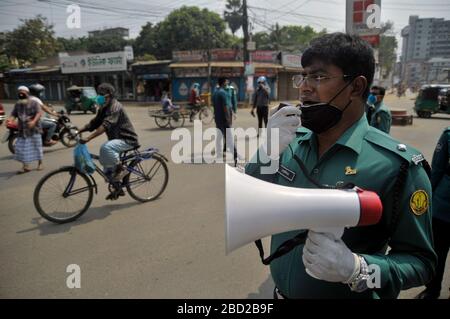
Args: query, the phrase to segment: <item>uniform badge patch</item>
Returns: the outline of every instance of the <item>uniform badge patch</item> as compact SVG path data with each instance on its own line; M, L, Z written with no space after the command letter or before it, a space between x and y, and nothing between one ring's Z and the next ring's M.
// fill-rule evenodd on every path
M282 165L281 164L278 171L278 175L279 174L291 182L293 181L296 175L296 173L286 167Z
M350 167L350 166L346 166L348 167L345 167L345 175L356 175L357 171L357 170Z
M429 198L427 193L423 190L418 190L413 193L410 199L410 207L412 211L415 215L419 216L425 213L427 210L429 206Z

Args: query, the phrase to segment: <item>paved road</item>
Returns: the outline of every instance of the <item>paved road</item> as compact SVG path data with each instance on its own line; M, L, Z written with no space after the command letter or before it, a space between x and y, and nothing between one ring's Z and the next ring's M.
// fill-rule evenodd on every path
M127 196L113 202L104 200L107 194L106 186L97 178L100 188L90 210L76 222L58 226L40 218L32 205L32 193L39 179L53 168L72 163L72 151L60 145L45 149L45 171L33 171L24 175L14 175L19 165L13 160L5 144L0 144L0 219L0 297L7 298L182 298L270 298L273 285L268 269L260 264L257 251L253 246L245 247L226 256L224 241L224 164L169 164L170 178L168 187L160 199L150 203L140 204ZM443 128L450 125L450 116L434 116L429 120L414 119L414 126L392 128L392 135L422 150L430 161L438 137ZM156 146L169 157L174 142L170 141L171 130L160 130L148 116L146 108L129 106L127 110L136 126L142 146ZM81 270L81 289L70 289L66 287L67 267L71 264L78 264ZM236 124L243 127L256 126L256 120L250 116L248 110L239 110ZM412 108L412 100L387 97L390 107ZM72 115L72 121L81 126L93 115ZM102 136L88 145L94 153L104 140ZM420 289L416 288L402 293L401 297L410 298ZM446 288L450 283L449 274L446 274ZM187 122L186 127L192 132L193 125ZM0 129L0 136L5 132L4 124ZM11 111L11 105L6 105L7 112Z

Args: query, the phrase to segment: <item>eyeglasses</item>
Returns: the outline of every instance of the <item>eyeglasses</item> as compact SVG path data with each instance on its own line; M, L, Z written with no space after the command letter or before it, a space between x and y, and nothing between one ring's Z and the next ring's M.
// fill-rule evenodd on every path
M292 77L293 85L294 88L299 88L305 80L307 85L312 87L316 87L322 82L320 81L336 78L344 78L351 77L351 75L347 75L333 76L334 77L329 76L315 75L306 75L298 74L300 75L295 75Z

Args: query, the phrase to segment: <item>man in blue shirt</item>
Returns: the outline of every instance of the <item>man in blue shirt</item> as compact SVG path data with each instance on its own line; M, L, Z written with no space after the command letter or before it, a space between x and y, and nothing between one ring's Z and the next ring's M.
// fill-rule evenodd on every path
M218 84L219 86L214 93L213 98L214 111L216 127L221 131L223 137L225 137L223 150L225 151L227 147L226 143L227 139L229 142L228 148L233 150L234 159L236 160L237 155L236 150L233 146L232 137L228 136L228 139L227 138L227 128L231 128L231 113L227 105L228 97L228 93L224 90L227 83L227 79L222 77L218 79ZM220 150L216 147L216 156Z

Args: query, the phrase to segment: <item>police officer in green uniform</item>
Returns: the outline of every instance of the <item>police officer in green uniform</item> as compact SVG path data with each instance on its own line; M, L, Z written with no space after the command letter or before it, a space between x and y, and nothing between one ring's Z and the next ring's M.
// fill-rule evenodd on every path
M236 115L237 111L237 98L236 89L227 81L227 82L225 86L225 90L227 94L227 106L229 110L230 114L230 125L232 125L233 115Z
M294 83L299 87L302 104L301 109L301 123L302 127L298 128L300 110L293 106L287 106L281 109L270 118L268 126L268 139L272 138L271 129L279 129L279 152L262 148L246 167L246 173L263 180L285 186L305 188L329 187L344 188L351 184L378 193L383 205L383 218L377 225L351 228L345 230L342 238L335 238L332 234L309 230L301 230L273 235L271 242L272 257L293 242L293 238L306 238L303 242L298 240L289 252L274 259L270 264L271 273L276 286L276 296L286 298L396 298L401 290L426 284L435 273L436 255L433 249L430 210L431 186L426 171L424 158L418 151L395 140L380 131L369 126L364 112L365 104L374 73L374 57L371 47L359 38L341 33L333 33L315 39L302 56L303 74L294 77ZM279 168L276 173L264 174L263 166L271 166L275 160Z
M432 213L434 245L438 258L438 264L436 270L436 274L432 281L426 285L426 289L417 296L418 299L435 299L439 297L445 268L446 260L450 247L450 127L447 127L442 134L436 146L433 157L432 164L431 182L433 191L432 202L433 211Z
M392 120L391 112L387 106L383 102L385 94L385 88L380 86L372 86L370 94L377 98L374 104L374 109L370 119L370 125L388 134L389 134L391 126Z

